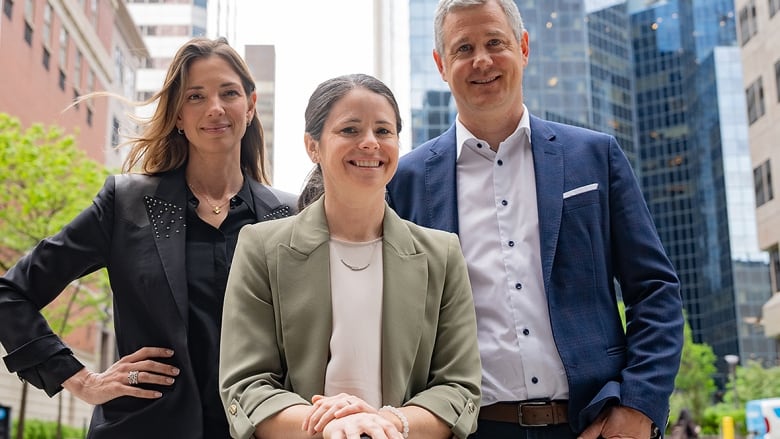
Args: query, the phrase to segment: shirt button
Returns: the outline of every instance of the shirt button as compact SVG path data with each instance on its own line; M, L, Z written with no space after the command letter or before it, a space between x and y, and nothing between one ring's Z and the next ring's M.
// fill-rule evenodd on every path
M516 282L515 287L517 290L521 290L522 289L522 285L521 283L517 283Z
M503 206L507 206L508 205L508 201L506 200L502 200L501 203Z
M501 166L503 165L503 161L499 159L497 162L498 165Z
M539 381L540 380L536 377L532 377L531 381L533 384L537 384Z
M527 336L530 334L530 330L526 328L526 329L523 330L523 334Z
M477 148L481 148L483 147L482 143L478 143L476 144Z
M509 247L514 247L515 244L514 241L509 241L508 243Z

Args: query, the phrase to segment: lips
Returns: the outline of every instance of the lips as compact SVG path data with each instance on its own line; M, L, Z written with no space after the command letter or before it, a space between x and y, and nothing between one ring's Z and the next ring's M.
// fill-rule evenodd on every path
M472 80L471 82L475 84L480 84L480 85L484 84L488 84L500 78L500 75L496 75L491 77L482 79Z
M379 167L382 163L381 161L377 160L354 160L349 162L358 167L365 168L375 168Z
M220 132L225 130L229 128L231 126L228 124L223 124L219 125L203 127L202 129L207 132Z

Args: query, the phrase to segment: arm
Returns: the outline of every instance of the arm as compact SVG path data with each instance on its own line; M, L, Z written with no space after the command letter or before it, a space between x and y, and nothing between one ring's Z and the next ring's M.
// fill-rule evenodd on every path
M284 354L277 332L271 282L265 246L256 225L244 227L240 233L227 284L223 312L223 325L221 335L219 378L220 395L227 412L232 435L237 438L248 438L255 434L261 437L265 434L262 425L267 419L270 425L276 423L287 432L302 432L303 418L297 417L303 407L296 408L289 412L284 412L288 407L309 404L306 400L285 388L286 368L282 361ZM270 240L278 242L273 236L265 236Z
M70 282L105 266L113 223L113 202L114 192L113 177L109 177L91 206L83 211L57 234L43 240L29 253L20 259L0 280L0 340L8 353L4 360L10 372L14 372L34 386L45 390L48 395L52 396L61 390L61 383L84 367L74 356L71 351L51 329L39 310L57 297Z
M679 367L683 341L683 320L678 278L664 250L643 197L629 163L613 138L611 138L609 155L610 169L610 233L614 274L620 284L623 298L626 308L626 329L627 363L621 374L622 381L620 388L622 405L636 410L648 417L659 427L665 426L668 413L668 401L674 387L674 380Z
M456 235L448 234L448 245L444 284L438 319L435 345L430 366L428 387L415 395L400 409L408 416L410 427L410 438L455 437L464 438L476 430L477 413L481 397L481 365L477 342L476 320L471 289L465 261ZM415 407L425 411L410 410Z

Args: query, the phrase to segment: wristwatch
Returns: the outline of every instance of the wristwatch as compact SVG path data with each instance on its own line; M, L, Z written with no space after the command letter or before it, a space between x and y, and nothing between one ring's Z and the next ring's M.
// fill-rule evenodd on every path
M657 439L661 438L661 431L659 427L654 423L652 423L651 428L651 432L650 439Z

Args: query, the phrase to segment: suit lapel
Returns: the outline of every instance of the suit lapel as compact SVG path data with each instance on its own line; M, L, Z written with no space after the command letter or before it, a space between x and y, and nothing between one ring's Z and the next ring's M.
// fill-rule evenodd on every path
M458 233L458 218L456 172L456 134L454 123L450 128L437 139L430 147L430 155L425 161L425 179L427 215L425 226L456 233Z
M185 263L186 207L186 189L184 184L182 169L162 176L156 189L154 196L145 196L144 201L158 253L172 294L185 326L188 327L188 298Z
M284 356L290 364L296 364L296 368L291 368L289 378L292 388L306 399L323 392L325 372L329 356L329 344L332 331L332 315L330 286L329 249L328 245L329 235L321 198L295 217L289 246L283 243L278 246L278 261L275 267L268 267L278 278L278 316L285 341L284 347L286 351Z
M422 332L421 324L424 320L428 280L427 259L426 254L419 254L415 248L411 234L406 226L390 208L385 207L383 256L384 272L382 331L382 390L384 403L400 406L405 398Z
M290 207L284 204L264 185L250 177L245 177L249 183L250 189L254 199L254 203L256 218L258 222L290 216L291 212Z
M556 251L562 216L564 176L564 162L563 147L555 141L555 133L547 123L531 115L531 138L536 183L542 266L545 289L549 292L553 262Z

